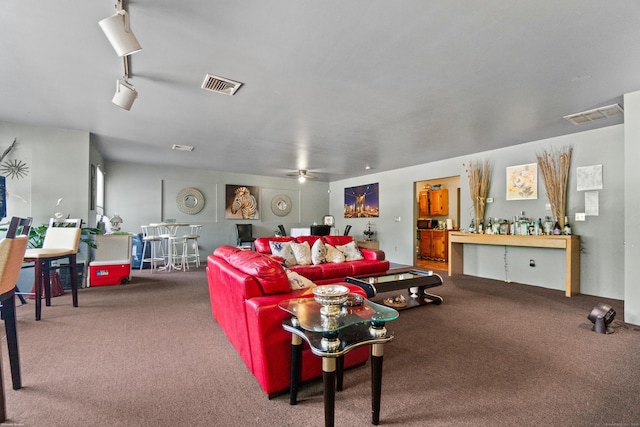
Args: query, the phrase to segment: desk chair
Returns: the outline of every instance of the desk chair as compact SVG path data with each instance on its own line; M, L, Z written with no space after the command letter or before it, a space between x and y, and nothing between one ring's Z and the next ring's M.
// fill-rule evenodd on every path
M37 322L41 319L42 293L42 289L44 286L45 300L46 307L51 305L51 295L50 272L52 268L52 261L62 259L68 260L70 270L73 306L78 308L78 300L77 291L78 285L77 262L77 254L81 236L81 220L75 220L72 222L65 222L63 226L60 226L52 220L48 229L45 235L42 248L34 249L27 249L24 258L24 262L34 262L35 274L35 296L36 309L35 317ZM53 269L61 268L62 267L58 266Z
M252 247L256 239L252 235L252 224L236 224L237 238L237 246L241 246L245 242L250 243Z
M0 240L0 298L2 319L4 319L12 380L14 390L21 389L21 380L15 312L15 295L16 287L28 241L28 236L32 218L24 218L13 217L6 235L4 239ZM3 378L0 363L0 422L4 422L6 418L6 407Z

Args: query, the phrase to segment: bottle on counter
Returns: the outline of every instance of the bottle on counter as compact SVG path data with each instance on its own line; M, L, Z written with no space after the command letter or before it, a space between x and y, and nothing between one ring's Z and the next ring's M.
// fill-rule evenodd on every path
M568 221L568 217L566 215L565 217L563 234L567 235L571 235L572 233L571 228Z
M541 220L542 219L538 218L535 223L534 226L534 235L538 236L541 235Z
M493 230L492 224L492 220L490 216L488 219L488 221L485 230L485 234L492 234Z
M558 218L559 217L555 216L555 222L553 228L553 235L561 235L562 233L558 220Z

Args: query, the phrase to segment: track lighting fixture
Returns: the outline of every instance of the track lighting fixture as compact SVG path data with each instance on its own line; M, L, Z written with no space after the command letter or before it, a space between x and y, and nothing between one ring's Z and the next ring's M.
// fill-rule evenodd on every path
M123 7L122 0L116 0L116 6L117 13L98 22L100 26L114 49L119 56L126 56L141 50L140 45L130 28L128 14Z
M126 110L130 110L134 102L138 95L138 93L134 86L129 82L125 75L123 78L116 80L116 90L112 102L118 106Z

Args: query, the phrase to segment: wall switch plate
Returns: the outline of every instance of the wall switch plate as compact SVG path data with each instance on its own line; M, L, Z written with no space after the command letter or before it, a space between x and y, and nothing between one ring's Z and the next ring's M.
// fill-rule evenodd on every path
M576 213L575 216L575 221L584 221L586 220L586 216L585 213Z
M545 204L545 209L546 211L550 211L551 209L551 205L548 203Z
M529 265L531 267L535 267L535 260L531 259L530 258Z
M487 198L486 201L486 203L493 203L494 199L492 198Z
M399 216L395 217L395 222L401 222L401 218L402 217Z

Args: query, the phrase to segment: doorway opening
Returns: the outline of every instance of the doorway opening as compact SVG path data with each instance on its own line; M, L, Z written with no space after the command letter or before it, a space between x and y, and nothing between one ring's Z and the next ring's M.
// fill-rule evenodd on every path
M415 225L414 245L415 249L414 256L414 265L431 270L448 270L448 232L452 230L458 230L460 225L460 176L447 177L414 182L414 191L415 207L414 211Z

